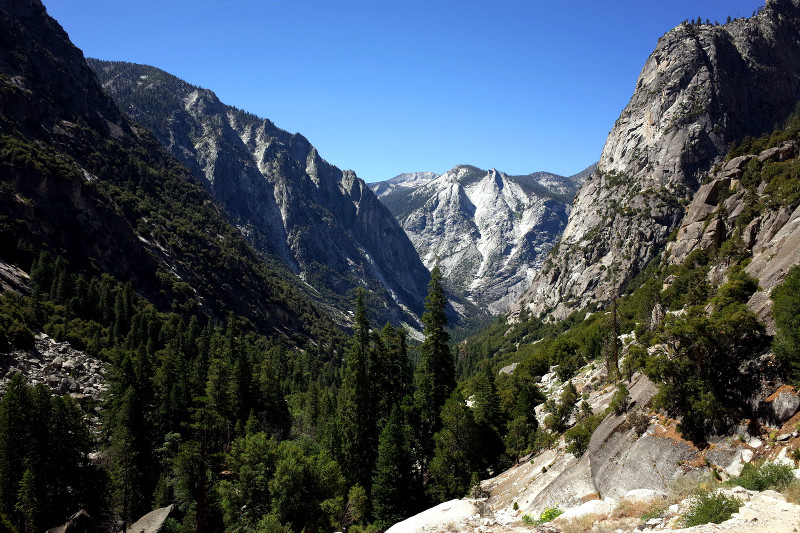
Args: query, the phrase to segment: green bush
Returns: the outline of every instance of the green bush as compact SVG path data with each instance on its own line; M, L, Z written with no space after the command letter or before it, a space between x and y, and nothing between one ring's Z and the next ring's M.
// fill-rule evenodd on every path
M745 464L740 475L732 479L733 483L741 486L747 489L760 491L767 490L778 490L786 486L794 480L793 472L791 467L787 465L768 462L758 464L749 463Z
M564 511L557 507L553 507L551 508L547 508L541 515L539 521L540 523L544 523L549 522L561 515Z
M539 519L535 520L527 514L522 516L522 520L526 525L531 526L540 525L551 521L561 515L564 511L557 507L552 507L550 508L546 508L541 514Z
M685 527L690 527L710 523L718 524L729 519L733 513L737 512L742 504L740 499L720 493L705 493L697 496L689 511L684 517Z

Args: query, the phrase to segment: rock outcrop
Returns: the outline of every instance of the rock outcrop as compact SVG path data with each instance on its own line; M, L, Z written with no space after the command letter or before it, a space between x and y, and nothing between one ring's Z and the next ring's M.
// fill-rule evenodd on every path
M684 23L662 36L639 76L633 97L615 124L605 144L596 173L587 180L576 197L565 232L522 300L535 314L548 313L561 319L573 310L610 299L665 246L668 236L683 218L684 208L708 171L723 158L732 142L763 134L784 121L800 100L800 5L797 0L768 0L765 7L750 19L739 19L722 26Z
M504 312L526 290L546 255L565 227L569 209L568 204L586 172L569 178L543 172L522 176L509 176L494 169L487 172L470 166L457 166L439 177L428 173L406 174L371 186L399 220L426 266L430 268L438 262L450 289L468 302L493 314ZM455 304L461 314L469 314L469 308Z
M194 86L156 68L120 62L89 60L104 88L125 112L154 131L158 139L202 181L225 212L230 222L238 228L254 248L287 264L289 268L314 290L317 297L346 313L352 309L352 290L362 285L374 293L377 301L370 306L377 320L418 324L429 276L409 240L390 213L377 199L368 186L351 171L343 171L326 162L304 136L281 130L270 121L221 103L212 91Z
M686 209L686 215L680 225L675 240L667 245L665 257L669 264L681 264L695 250L714 251L727 241L735 244L728 253L752 256L744 271L758 280L759 289L750 299L749 306L770 329L772 325L770 292L800 260L800 208L784 197L778 184L765 181L772 175L797 164L800 153L800 140L790 139L775 147L734 158L722 165L718 171L711 174L712 180L701 186ZM729 268L738 259L725 256L709 271L709 281L716 285L725 280ZM771 163L772 174L763 174L765 163Z

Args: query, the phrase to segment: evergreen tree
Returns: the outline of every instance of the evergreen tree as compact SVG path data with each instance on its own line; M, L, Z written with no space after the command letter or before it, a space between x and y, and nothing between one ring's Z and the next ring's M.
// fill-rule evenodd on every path
M774 288L771 294L773 302L773 314L777 330L773 342L774 351L791 381L796 384L800 383L800 267L794 266L787 275L783 283Z
M545 410L549 413L546 417L544 422L547 428L557 433L561 433L567 429L567 425L577 406L579 396L573 383L570 381L565 385L558 402L551 400L545 404Z
M413 480L411 456L404 433L399 408L395 406L380 436L378 451L378 457L373 478L371 491L373 512L379 528L384 529L408 516L411 510L408 504L413 494Z
M496 467L499 460L504 450L504 443L499 431L502 425L498 394L494 376L491 365L486 361L477 377L474 399L473 415L478 429L478 437L482 452L482 468L486 470Z
M407 351L405 330L394 327L387 322L375 344L375 363L371 378L373 385L374 399L378 429L382 429L389 417L393 408L401 405L404 396L412 392L412 376Z
M456 390L446 402L442 410L441 416L443 427L435 436L435 452L430 464L430 481L427 492L437 501L442 502L450 499L464 497L470 488L473 478L480 474L479 460L480 452L478 427L474 420L472 411L467 407L460 392Z
M144 424L143 407L133 387L128 387L112 415L110 458L111 457L111 472L118 510L125 522L131 522L141 516L149 510L149 496L145 480L145 473L149 471L148 464L149 452L145 438L147 434Z
M344 470L349 483L369 487L377 449L375 430L374 407L372 400L372 392L368 374L369 346L369 328L364 301L364 289L359 289L356 297L354 332L351 345L346 355L343 381L339 394L339 420L341 439L341 454Z
M40 504L37 492L37 488L34 476L30 469L26 469L19 484L16 509L20 517L19 529L20 533L37 533L41 531L40 526Z
M439 415L445 402L455 388L455 370L453 358L448 345L450 335L446 332L447 320L445 311L447 303L442 285L442 276L438 265L432 270L428 294L425 301L425 312L422 317L425 339L418 349L420 360L416 375L415 406L418 412L420 426L419 431L419 438L422 449L421 454L423 471L433 454L433 435L442 427Z
M10 517L15 516L20 481L25 473L26 467L28 446L32 439L30 415L32 411L32 403L29 389L25 384L21 375L17 374L12 377L0 402L0 514ZM25 443L24 447L19 443Z

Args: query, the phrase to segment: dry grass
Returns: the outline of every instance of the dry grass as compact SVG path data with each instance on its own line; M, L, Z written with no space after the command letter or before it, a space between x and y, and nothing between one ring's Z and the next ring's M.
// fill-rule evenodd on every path
M563 521L559 520L559 525L561 528L562 533L586 533L592 531L593 526L599 521L604 519L604 517L600 515L586 515L569 519Z
M558 524L561 529L562 533L612 533L618 530L632 530L636 525L637 521L628 519L608 519L601 515L587 515L565 520L558 520Z
M800 480L795 480L784 487L781 492L788 502L796 504L800 504Z
M715 488L719 485L710 473L696 476L682 476L674 480L670 485L670 494L666 503L668 505L678 503L691 495L701 493L707 493Z
M662 509L666 507L666 499L652 499L650 500L623 500L616 506L611 515L611 519L630 518L639 518L646 513L650 513L658 509Z

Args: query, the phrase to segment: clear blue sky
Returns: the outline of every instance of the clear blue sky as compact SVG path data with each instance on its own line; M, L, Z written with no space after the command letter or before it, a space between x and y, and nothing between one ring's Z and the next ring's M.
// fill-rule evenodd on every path
M441 173L460 163L520 174L543 170L570 175L597 161L609 130L631 96L639 72L661 35L687 18L724 22L727 16L750 16L764 0L585 1L429 0L384 1L380 0L139 0L130 3L113 0L43 0L50 14L60 22L76 45L89 57L149 64L216 92L223 102L271 119L278 127L305 135L325 159L343 169L352 169L366 181L384 180L403 172L430 171Z

